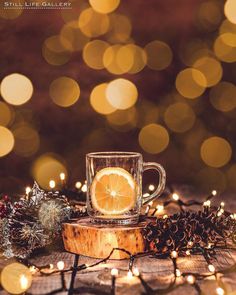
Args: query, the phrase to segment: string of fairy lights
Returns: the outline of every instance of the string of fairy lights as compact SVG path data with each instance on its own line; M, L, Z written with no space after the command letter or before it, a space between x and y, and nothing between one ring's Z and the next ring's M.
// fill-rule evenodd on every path
M147 294L167 294L179 286L189 284L196 290L198 294L203 294L199 283L207 278L215 279L217 286L215 290L217 295L223 295L227 293L221 279L225 274L236 272L236 262L231 266L224 269L216 270L211 258L216 255L216 250L235 251L236 247L225 242L225 245L214 245L209 243L206 247L195 247L192 241L189 241L187 245L184 249L169 251L165 257L171 261L173 266L172 272L173 278L168 286L163 289L155 289L145 280L141 269L134 264L139 258L144 257L163 258L163 253L158 253L154 250L148 250L144 252L133 255L125 249L119 248L114 248L106 258L100 259L90 264L79 264L79 255L75 254L74 259L74 264L67 269L63 260L58 261L55 265L51 264L39 266L27 260L18 259L22 266L22 274L20 271L17 278L19 282L18 286L20 291L19 294L27 291L27 294L31 294L28 290L31 285L32 277L37 274L43 276L60 275L60 284L59 288L46 294L48 295L55 294L65 290L70 294L75 294L81 292L84 287L74 288L76 275L80 272L86 270L90 271L96 268L96 271L103 270L103 266L110 258L114 251L118 251L125 252L129 258L127 261L127 268L126 275L123 268L121 269L113 267L110 270L111 281L110 292L104 292L104 294L116 294L116 290L120 278L124 278L127 284L131 284L139 281ZM202 206L204 212L209 212L212 206L211 199L217 195L217 191L213 190L209 196L203 201L191 200L185 201L170 187L166 195L168 199L161 204L154 205L151 201L147 206L143 217L148 216L152 218L167 219L168 215L164 214L164 210L171 204L177 205L180 211L186 211L185 207ZM203 256L208 268L208 273L181 272L178 266L178 258L183 256L183 252L185 256L190 257L197 254ZM87 189L86 183L78 181L75 185L76 189L86 193ZM218 217L225 213L225 203L221 202L219 207L215 208ZM70 285L68 289L65 278L66 272L71 274ZM61 172L60 177L62 186L66 187L65 174ZM56 185L55 180L50 180L49 188L55 189ZM236 214L227 212L232 221L236 221ZM151 183L148 187L150 193L156 188ZM27 198L30 191L30 186L25 189ZM3 288L4 283L2 279Z

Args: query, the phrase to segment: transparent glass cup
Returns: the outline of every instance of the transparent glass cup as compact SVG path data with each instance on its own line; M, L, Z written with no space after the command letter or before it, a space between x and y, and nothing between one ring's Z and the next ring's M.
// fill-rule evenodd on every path
M86 155L87 193L87 209L92 222L122 224L133 224L138 222L142 206L156 198L162 193L165 187L166 175L164 168L160 164L153 162L143 162L143 158L140 153L132 152L95 152ZM143 172L151 169L156 170L159 174L159 183L156 189L151 195L144 197L142 193L142 178Z

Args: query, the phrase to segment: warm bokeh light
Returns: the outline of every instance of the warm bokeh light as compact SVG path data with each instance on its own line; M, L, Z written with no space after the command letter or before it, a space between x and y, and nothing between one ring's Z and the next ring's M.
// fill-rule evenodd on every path
M198 189L206 191L211 191L217 189L217 191L223 192L226 188L227 183L226 182L226 178L223 172L219 169L207 167L204 168L199 171L199 172L194 174L195 180L195 184Z
M89 2L93 9L99 13L109 13L113 11L119 6L120 0L89 0Z
M71 5L70 9L61 9L60 11L62 18L66 24L67 23L73 21L78 20L78 18L79 12L89 7L89 5L88 1L82 0L70 0L71 4Z
M67 170L65 166L58 156L54 154L44 154L35 160L32 166L32 174L33 178L37 181L40 186L45 189L50 189L49 182L50 184L50 180L54 179L56 183L60 183L60 173L64 173L67 178Z
M215 30L216 30L222 19L222 6L220 2L221 1L209 0L208 1L204 1L200 6L197 15L197 25L202 29L205 31L211 32Z
M185 132L193 127L195 120L195 114L191 107L187 104L185 103L178 102L173 104L168 107L164 114L164 119L166 124L172 131L177 132L181 132L179 133Z
M18 6L19 7L12 7L8 9L3 9L5 8L1 7L0 12L0 18L7 20L12 20L18 18L23 12L23 8ZM19 0L18 3L23 5L24 4L24 0ZM1 0L1 6L3 2Z
M57 34L46 39L43 44L42 49L42 54L44 58L49 64L59 66L64 64L68 62L71 56L71 53L63 47L61 43L60 38Z
M225 42L225 34L221 34L223 35L218 36L215 41L214 44L214 50L215 54L220 60L224 62L231 63L236 62L236 47L233 47L229 45Z
M4 126L8 126L10 122L12 122L14 118L14 111L4 102L0 101L0 125Z
M236 24L234 24L227 20L224 20L221 25L219 31L219 33L222 40L223 38L223 42L231 47L236 47Z
M68 107L76 103L76 102L79 98L80 94L80 88L77 82L74 80L68 77L59 77L51 83L49 91L50 96L54 103L62 107Z
M6 102L13 105L21 105L29 101L32 96L33 92L33 86L30 80L25 76L21 74L15 73L14 73L5 77L2 81L0 87L1 95Z
M232 154L232 149L228 141L223 138L215 136L207 139L202 143L200 151L202 160L209 166L217 168L221 167L225 165L230 161Z
M130 38L132 27L130 20L127 16L120 14L114 13L110 15L110 29L108 33L108 41L112 43L118 43L127 42Z
M136 103L138 96L138 92L136 86L130 81L126 79L120 78L112 81L107 85L106 92L106 96L109 103L115 108L122 110L127 109L131 107Z
M1 273L1 284L4 289L9 293L12 294L22 294L29 289L32 283L32 275L29 269L29 268L22 264L17 262L14 262L4 267Z
M89 40L89 38L82 33L80 29L77 21L72 21L70 22L65 24L62 28L60 32L60 41L65 50L71 51L71 52L75 51L79 51L83 49L83 48Z
M114 112L111 114L107 115L107 120L109 124L112 128L113 129L120 132L126 132L132 130L135 126L136 128L137 116L137 112L135 107L132 107L132 108L125 110L118 110Z
M40 140L38 132L32 126L25 124L21 124L12 128L12 131L15 139L14 152L18 155L26 157L32 156L34 154L38 151L40 144Z
M167 147L169 143L169 136L168 132L163 126L156 124L150 124L142 128L139 134L139 143L143 150L151 154L156 154L161 152L165 150Z
M94 87L94 88L91 93L90 98L90 103L94 110L99 113L105 115L113 113L116 109L108 102L106 95L106 90L108 83L103 83Z
M134 56L135 52L133 47L129 45L122 46L117 44L109 47L105 50L103 57L103 62L104 66L110 73L119 75L127 72L132 71L132 67L134 66L134 71L135 69L134 60Z
M176 87L179 93L183 96L187 98L193 99L198 97L202 95L204 93L205 89L206 88L202 85L207 85L206 79L202 72L196 69L191 68L187 68L178 73L178 74L176 78Z
M8 129L2 126L0 126L0 157L2 157L10 153L12 150L14 146L14 137L11 131Z
M97 37L106 33L107 33L110 27L110 23L108 15L99 13L95 11L91 8L87 8L81 12L80 17L79 15L78 25L83 34L89 37Z
M170 65L172 61L173 55L172 51L168 44L164 42L155 40L149 43L145 46L145 50L147 55L147 64L151 69L158 70L162 70L166 68Z
M159 117L159 110L156 104L144 99L141 99L137 105L137 127L141 128L149 124L157 122L157 121Z
M232 111L236 106L236 87L234 84L224 81L223 81L218 84L212 88L211 88L209 96L210 96L210 100L212 104L216 109L220 111L227 112Z
M129 44L125 47L132 53L132 62L133 62L131 67L128 72L128 73L133 74L135 74L139 72L146 66L147 62L147 56L145 51L140 47L134 44Z
M216 84L220 81L222 77L223 71L222 67L219 61L218 62L215 58L209 57L203 57L199 59L193 64L193 68L197 69L198 70L205 76L206 80L206 85L204 79L199 79L199 75L198 74L195 80L195 75L193 75L193 77L196 83L203 87L210 87Z
M236 24L236 1L234 0L228 0L225 2L224 11L225 15L228 20L233 23Z
M83 50L83 58L85 62L90 68L97 69L102 69L104 68L103 61L103 56L105 51L109 46L110 45L106 42L101 40L94 40L88 43L87 43Z

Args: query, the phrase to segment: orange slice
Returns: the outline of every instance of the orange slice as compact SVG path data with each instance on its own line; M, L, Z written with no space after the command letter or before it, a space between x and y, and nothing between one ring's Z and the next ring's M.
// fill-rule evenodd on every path
M131 174L122 168L116 167L109 167L101 170L97 173L92 183L91 188L91 199L93 207L98 211L103 214L109 215L113 215L122 214L127 212L134 207L136 199L136 187L135 182Z

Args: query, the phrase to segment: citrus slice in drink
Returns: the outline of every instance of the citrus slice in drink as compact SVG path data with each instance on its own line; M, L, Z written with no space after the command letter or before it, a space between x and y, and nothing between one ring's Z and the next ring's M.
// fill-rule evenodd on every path
M117 167L109 167L101 170L96 174L91 186L91 199L93 207L98 211L103 214L108 215L114 215L123 214L127 212L134 207L136 200L136 186L135 181L130 173L125 170L125 169Z

